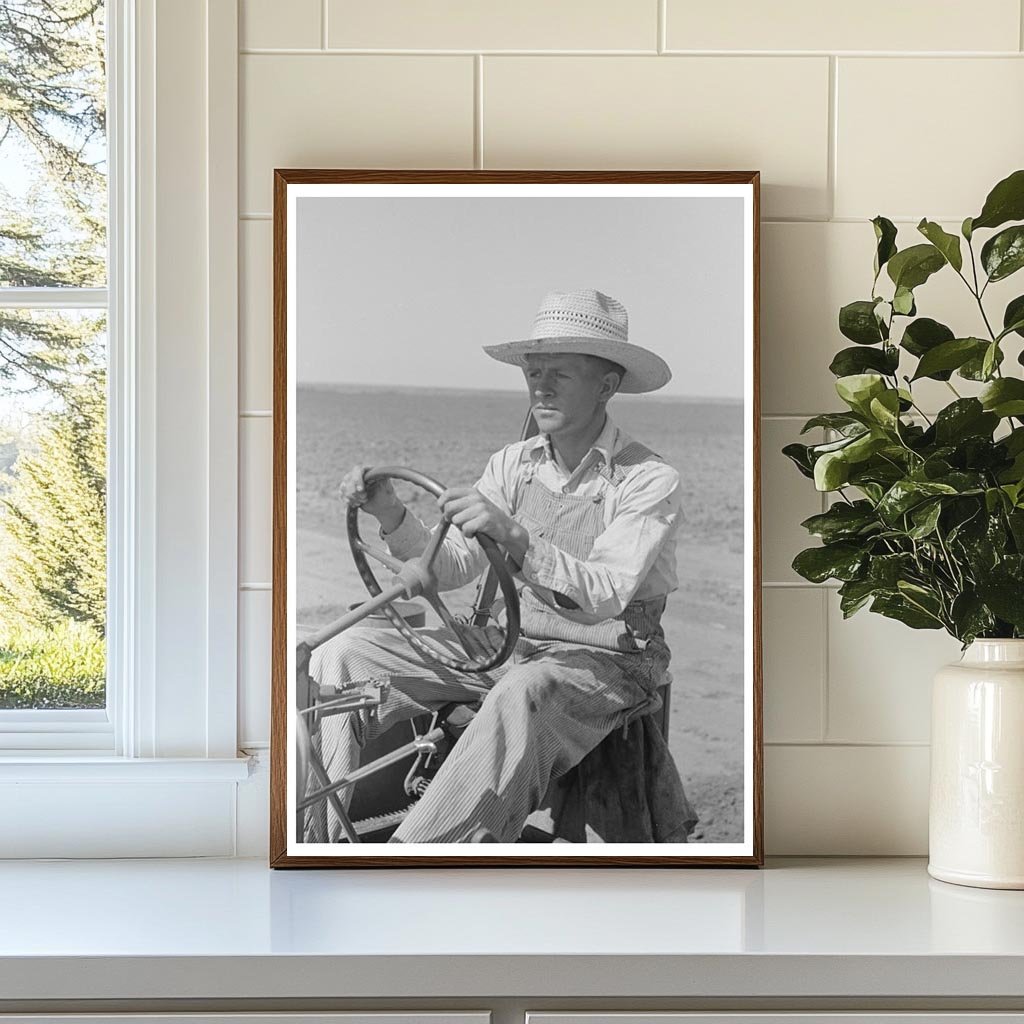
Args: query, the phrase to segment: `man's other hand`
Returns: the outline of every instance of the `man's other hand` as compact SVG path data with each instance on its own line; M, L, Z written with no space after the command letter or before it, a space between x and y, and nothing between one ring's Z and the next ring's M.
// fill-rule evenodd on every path
M500 544L506 544L509 535L515 524L513 519L473 487L453 487L445 490L437 499L444 519L458 527L466 537L474 537L478 533L484 533Z

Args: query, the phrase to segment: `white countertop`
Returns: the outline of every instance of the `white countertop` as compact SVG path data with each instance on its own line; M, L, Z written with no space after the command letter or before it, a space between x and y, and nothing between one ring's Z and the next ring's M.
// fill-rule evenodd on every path
M186 990L194 998L602 996L839 996L1024 997L1024 893L970 889L933 881L918 859L777 859L763 870L687 869L269 870L261 860L10 862L0 864L0 1000L173 998Z

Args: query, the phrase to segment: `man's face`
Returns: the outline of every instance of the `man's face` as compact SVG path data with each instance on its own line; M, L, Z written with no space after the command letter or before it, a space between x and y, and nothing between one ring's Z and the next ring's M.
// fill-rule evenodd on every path
M529 391L533 413L541 432L554 435L582 428L592 422L599 408L609 396L604 374L599 364L583 354L529 354L524 374Z

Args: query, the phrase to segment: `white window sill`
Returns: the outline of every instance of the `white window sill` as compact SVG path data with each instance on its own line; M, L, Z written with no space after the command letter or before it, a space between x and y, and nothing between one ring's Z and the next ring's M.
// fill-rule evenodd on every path
M129 758L79 752L59 754L7 753L0 760L0 859L76 859L122 857L224 857L239 852L237 835L239 795L243 791L250 805L254 797L265 798L265 791L249 781L252 759L245 757L205 758L187 757Z
M234 758L129 758L106 755L91 755L77 751L69 754L29 752L0 755L0 783L15 782L141 782L149 780L156 782L243 782L251 773L252 758L243 756Z

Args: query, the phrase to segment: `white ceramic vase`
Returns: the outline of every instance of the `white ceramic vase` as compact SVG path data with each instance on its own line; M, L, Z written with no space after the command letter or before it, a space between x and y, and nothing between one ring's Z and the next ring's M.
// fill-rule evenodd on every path
M946 882L989 888L1024 889L1024 639L1010 640L975 640L957 663L939 670L933 683L930 812L929 817L929 874Z

